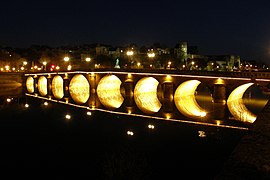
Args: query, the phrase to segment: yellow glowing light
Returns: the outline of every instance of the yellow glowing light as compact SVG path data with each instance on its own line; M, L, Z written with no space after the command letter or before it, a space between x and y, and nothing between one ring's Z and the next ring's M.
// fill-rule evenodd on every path
M206 137L206 135L204 131L198 131L199 135L199 137Z
M39 76L38 83L38 88L39 92L41 95L42 96L46 96L47 94L47 78L45 76L41 76L40 78Z
M67 61L65 62L69 61L70 58L66 56L65 58L64 56L64 61Z
M121 81L117 76L113 75L107 75L102 78L98 84L97 89L97 94L100 101L105 107L110 108L119 108L122 104L124 101L124 99L122 95L121 94L120 87L122 82Z
M29 104L26 103L25 106L27 109L29 106Z
M166 75L165 81L163 82L172 82L172 76L170 75Z
M76 74L71 80L69 86L69 91L72 98L76 103L81 104L86 103L90 96L90 85L87 79L81 74Z
M220 78L218 78L215 82L215 84L224 84L224 80Z
M206 111L201 108L198 104L195 98L195 92L198 86L201 82L197 80L188 80L179 85L175 92L174 99L175 104L178 110L184 115L190 117L202 117L206 116Z
M171 119L172 118L172 114L170 113L163 113L163 115L166 119L167 120Z
M155 57L155 53L153 52L147 54L149 58L151 58Z
M145 77L141 79L137 82L137 83L134 90L134 98L135 102L139 109L145 113L151 114L149 113L155 113L159 111L162 105L159 100L157 96L157 88L159 83L155 78L151 77Z
M130 78L132 78L132 74L130 73L128 73L127 77Z
M129 56L131 56L135 53L132 51L128 51L125 53Z
M92 58L88 57L84 59L87 61L85 62L90 62L92 60L90 59Z
M7 71L10 70L10 66L8 65L6 65L5 68Z
M26 81L26 87L28 92L30 93L34 93L34 78L30 76L29 76Z
M64 96L64 88L63 86L64 82L63 78L59 75L57 75L53 78L52 83L52 92L53 94L56 99L62 99Z
M48 106L48 102L44 102L44 105L47 106Z
M231 113L235 118L237 120L245 122L253 123L256 119L258 117L251 112L245 106L242 98L245 92L249 87L253 85L253 83L247 83L240 86L233 90L229 97L227 101L227 105L229 110Z
M7 98L7 102L11 102L11 99L9 98Z
M67 69L69 72L72 68L72 66L70 65L69 66L68 64Z

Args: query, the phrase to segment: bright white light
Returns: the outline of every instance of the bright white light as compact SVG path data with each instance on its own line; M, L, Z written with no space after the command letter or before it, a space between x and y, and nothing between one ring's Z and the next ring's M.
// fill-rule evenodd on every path
M129 56L131 56L135 53L132 51L127 51L127 53L125 53Z
M148 126L149 129L154 129L155 128L154 125L150 124Z
M71 117L68 113L65 117L67 119L71 119Z
M151 58L155 57L155 53L153 51L152 53L148 53L148 57Z
M64 61L67 61L65 62L69 61L70 58L66 56L65 58L64 56Z
M29 104L26 103L25 106L27 109L29 106Z
M87 113L88 116L91 116L92 114L89 110Z
M133 131L127 131L127 135L133 136L134 135Z

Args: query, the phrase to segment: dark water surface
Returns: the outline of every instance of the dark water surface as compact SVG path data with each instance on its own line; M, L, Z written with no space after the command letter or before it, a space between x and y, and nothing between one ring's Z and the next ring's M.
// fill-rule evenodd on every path
M225 161L241 138L248 131L233 129L212 127L150 119L93 111L91 117L86 114L87 110L62 104L51 102L45 107L42 100L28 97L26 102L30 105L29 109L24 107L25 98L8 103L3 99L0 111L1 115L0 126L0 159L1 171L12 177L28 178L33 177L39 180L41 177L54 178L99 179L190 179L194 178L211 179L220 171ZM198 131L204 131L207 137L199 137ZM150 129L146 126L150 123L155 125L155 129ZM127 136L128 130L134 131L134 136ZM70 121L64 118L68 112L71 116Z

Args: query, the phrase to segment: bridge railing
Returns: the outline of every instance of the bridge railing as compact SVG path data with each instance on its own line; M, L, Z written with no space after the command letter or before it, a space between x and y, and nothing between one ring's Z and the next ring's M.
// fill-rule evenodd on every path
M96 69L93 71L117 71L134 72L153 73L175 74L194 75L210 76L225 77L234 77L253 78L263 78L270 79L270 71L264 71L266 72L258 71L243 71L239 72L221 71L211 71L191 70L179 70L175 69L171 70L163 69Z

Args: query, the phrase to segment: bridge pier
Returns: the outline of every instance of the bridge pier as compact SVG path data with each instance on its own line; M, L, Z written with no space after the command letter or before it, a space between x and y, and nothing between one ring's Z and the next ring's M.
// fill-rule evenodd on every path
M88 75L88 80L90 87L90 97L88 101L88 106L92 108L94 108L98 106L98 102L97 102L98 100L96 92L97 84L96 79L96 75L93 73L89 74Z
M225 105L226 101L226 89L225 84L214 84L213 95L214 104L215 103L224 103Z
M47 96L50 97L52 96L52 80L51 76L48 76L47 79Z
M127 107L133 107L134 100L133 97L134 85L133 81L128 79L128 81L127 79L124 83L125 95L124 102Z
M170 113L168 112L173 112L174 110L174 104L173 100L174 94L174 84L171 82L164 82L162 85L162 99L161 101L163 105L162 106L162 111L165 112Z
M39 94L38 85L38 81L39 77L38 76L34 76L34 94Z

